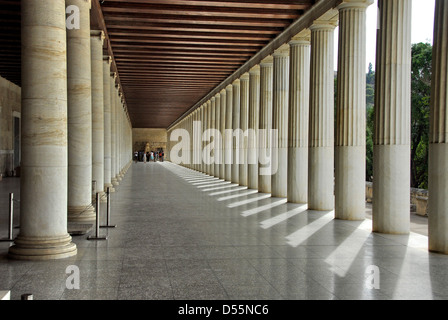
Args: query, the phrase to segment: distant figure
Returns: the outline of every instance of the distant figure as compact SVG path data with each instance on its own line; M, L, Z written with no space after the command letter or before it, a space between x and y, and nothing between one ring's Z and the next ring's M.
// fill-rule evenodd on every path
M137 163L138 161L138 152L136 152L138 151L134 152L134 162Z
M164 153L162 150L160 153L161 162L165 161L164 160Z
M143 155L143 162L146 163L147 161L147 156L145 152Z
M154 153L155 152L151 151L150 156L150 160L155 162Z

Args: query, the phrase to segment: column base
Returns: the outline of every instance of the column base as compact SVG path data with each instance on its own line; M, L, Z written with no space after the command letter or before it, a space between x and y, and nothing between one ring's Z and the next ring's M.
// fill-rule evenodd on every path
M112 194L113 193L116 191L112 184L111 183L109 184L105 184L104 188L104 192L107 192L107 188L109 188L109 190Z
M20 260L48 260L61 259L71 257L77 255L77 248L75 244L71 242L71 236L67 234L68 235L57 237L32 237L18 236L15 240L15 245L9 248L8 258Z
M116 178L112 178L112 184L114 187L119 185L119 183Z
M68 221L73 222L78 222L95 221L96 219L95 207L79 206L70 206L72 207L68 207Z

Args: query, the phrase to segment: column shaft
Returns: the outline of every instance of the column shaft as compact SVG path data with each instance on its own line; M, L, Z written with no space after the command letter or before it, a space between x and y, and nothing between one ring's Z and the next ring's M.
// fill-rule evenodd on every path
M373 231L377 232L397 234L408 234L410 230L410 154L411 76L411 22L412 0L380 0L378 4L380 17L378 34L377 47L375 110L373 203Z
M225 158L225 176L226 174L225 181L232 181L232 163L233 159L232 155L233 151L233 136L232 132L233 126L233 86L229 84L226 88L226 122L225 145L225 150L224 154Z
M104 33L101 31L92 31L91 42L92 79L92 178L95 183L94 195L97 192L104 193L104 108L103 75L103 54L102 50Z
M103 99L104 105L104 191L107 191L107 188L110 188L110 192L116 192L111 182L111 99L110 70L110 66L111 60L109 56L105 56L103 62L103 93L104 95Z
M258 64L249 71L249 100L248 123L248 127L249 131L247 151L248 175L248 188L258 190L258 135L260 104L260 67Z
M335 158L335 218L346 220L365 220L365 204L366 136L366 77L365 73L366 59L366 9L373 1L360 1L356 2L344 3L339 6L339 45L338 68L337 115Z
M220 174L221 154L221 150L222 138L219 136L215 136L215 149L214 153L215 157L214 172L214 176L219 178ZM215 95L215 124L216 134L220 133L221 131L221 103L220 94L216 94L218 95Z
M308 203L308 148L309 124L310 60L310 46L309 31L293 39L290 43L290 84L289 107L288 160L288 201L292 203Z
M239 133L240 131L240 102L241 104L240 80L238 79L232 83L233 89L233 98L232 109L233 107L232 116L232 127L233 131L232 136L232 161L231 170L232 180L231 178L232 183L239 184L239 146L241 142L241 138Z
M94 206L91 205L92 199L92 122L91 67L90 24L90 1L78 0L66 0L66 5L76 5L80 11L80 29L67 30L67 79L68 101L68 221L90 221L95 220Z
M227 110L226 106L227 102L226 95L226 91L224 88L220 93L220 111L221 115L220 116L220 123L221 121L220 128L222 141L220 147L221 151L219 152L221 153L220 176L219 174L220 179L224 180L226 179L225 172L225 140L226 118L226 110Z
M272 188L271 192L273 197L278 197L287 198L287 187L288 181L287 171L288 167L287 163L288 157L288 110L289 88L289 45L286 44L275 51L273 55L274 60L273 65L273 129L276 130L277 139L275 139L272 148L272 161L273 165L272 180Z
M334 30L335 26L326 21L321 22L319 21L311 26L311 41L310 112L309 153L309 168L308 197L309 209L325 211L334 209L334 63L333 59L334 51Z
M271 152L272 138L271 134L272 126L272 109L273 71L273 60L272 56L269 56L260 63L260 105L259 128L260 129L259 136L259 161L258 184L258 189L260 193L271 193L271 175L272 159Z
M245 73L240 80L240 93L241 97L240 102L240 127L241 131L239 149L239 184L242 186L248 186L248 160L247 156L248 138L247 134L249 117L249 74Z

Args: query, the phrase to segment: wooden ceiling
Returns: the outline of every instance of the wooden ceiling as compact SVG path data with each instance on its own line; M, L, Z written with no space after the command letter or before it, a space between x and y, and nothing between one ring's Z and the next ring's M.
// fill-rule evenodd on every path
M133 128L166 128L214 88L222 82L314 5L315 0L247 0L243 1L229 0L103 0L92 0L101 11L100 16L106 29L110 46L107 50L113 54ZM1 9L0 22L3 26L0 31L2 46L0 50L0 75L20 86L20 1L10 1L0 0Z

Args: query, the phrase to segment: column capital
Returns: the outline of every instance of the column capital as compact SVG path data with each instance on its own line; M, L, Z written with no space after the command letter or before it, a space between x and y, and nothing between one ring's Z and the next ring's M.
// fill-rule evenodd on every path
M222 95L226 95L227 93L226 89L225 88L221 90L220 93Z
M273 64L273 56L271 55L269 55L260 62L260 66L263 67L268 66L272 66Z
M260 65L256 65L250 69L249 74L252 75L259 75L260 73Z
M310 29L304 29L292 38L289 43L290 46L305 45L310 45L311 37L311 33Z
M101 30L91 30L90 33L91 38L93 38L98 37L101 41L103 45L104 43L105 37L105 33Z
M345 0L336 8L339 10L350 9L354 9L356 8L361 9L365 9L374 3L374 0Z
M241 79L237 79L233 81L232 85L235 86L239 86L241 81L239 80Z
M226 86L226 90L229 91L233 89L233 88L232 84L230 84Z
M319 18L313 21L313 24L308 28L312 31L319 30L324 30L333 31L338 25L339 15L339 11L336 9L332 9L327 12Z
M212 104L215 100L215 96L213 96L210 100L210 101Z
M217 100L221 98L220 93L218 93L214 96L215 100Z
M274 53L272 54L274 58L277 57L288 57L290 53L290 47L288 43L286 43L284 44L274 51Z
M247 72L245 73L240 77L240 81L249 81L249 73Z
M107 62L110 66L112 62L112 57L108 55L104 56L103 55L103 59L106 63Z

